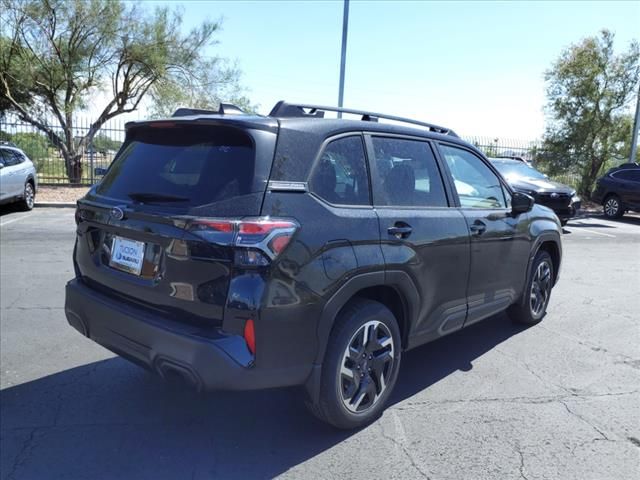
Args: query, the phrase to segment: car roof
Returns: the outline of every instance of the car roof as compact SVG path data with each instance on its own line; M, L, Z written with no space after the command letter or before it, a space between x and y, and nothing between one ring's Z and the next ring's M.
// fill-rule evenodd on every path
M605 174L605 175L609 175L609 174L621 171L629 170L633 170L640 169L640 164L639 164L635 162L629 162L621 164L615 167L610 168Z
M350 119L316 118L301 118L297 117L277 118L267 116L249 115L194 114L177 117L171 117L153 120L144 120L128 122L125 126L126 129L139 126L164 123L196 123L233 126L277 132L278 127L292 131L296 130L310 134L325 137L348 132L360 132L383 133L419 137L449 142L472 148L477 151L474 146L456 136L432 131L422 127L396 124L392 123Z
M267 116L245 113L239 107L221 102L218 110L206 110L194 108L178 108L171 117L154 120L146 120L130 122L125 125L127 129L136 126L151 125L164 122L179 123L196 123L224 125L275 131L281 128L326 137L336 133L362 131L376 133L386 133L452 141L468 147L474 147L461 139L449 128L413 119L366 111L345 108L304 104L295 104L279 101ZM339 118L325 118L325 113L336 113ZM356 118L341 118L342 113Z
M403 125L392 123L361 120L355 119L311 118L293 118L278 118L280 125L286 128L305 130L315 134L328 136L334 133L345 131L357 131L377 133L387 133L410 136L415 136L449 141L469 145L458 137L428 130L417 126Z
M5 145L0 144L0 149L9 150L15 151L19 153L24 154L24 151L18 147L15 146Z

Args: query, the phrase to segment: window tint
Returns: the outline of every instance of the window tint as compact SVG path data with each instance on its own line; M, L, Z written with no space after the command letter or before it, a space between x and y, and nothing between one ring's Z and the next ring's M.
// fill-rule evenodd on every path
M381 180L382 191L376 198L376 204L396 206L447 206L447 202L442 181L432 150L428 143L419 141L378 137L373 137L372 141L374 147L377 170Z
M614 175L615 177L620 179L638 182L640 182L640 170L621 170L623 171L616 172Z
M479 157L465 150L441 144L440 148L453 177L456 190L462 207L481 208L506 208L506 204L501 183L498 178Z
M130 201L134 193L160 195L176 197L175 206L200 206L246 195L256 190L253 184L254 174L254 146L248 135L237 129L188 125L184 127L162 128L139 128L132 131L109 170L97 188L97 193L111 197Z
M18 164L22 162L21 156L15 152L11 150L6 149L1 151L2 157L2 162L6 166L13 166Z
M16 164L18 164L22 163L26 161L26 157L25 156L22 152L14 151L13 153L16 158Z
M369 188L363 144L361 136L351 136L334 140L327 145L312 175L310 183L311 191L331 204L352 205L369 205Z
M506 207L510 209L512 208L512 198L511 194L503 184L502 189L505 200Z

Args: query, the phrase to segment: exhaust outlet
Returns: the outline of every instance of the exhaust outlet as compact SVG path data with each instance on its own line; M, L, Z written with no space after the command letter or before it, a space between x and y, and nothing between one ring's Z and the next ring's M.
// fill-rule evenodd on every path
M196 373L191 369L166 358L162 358L157 361L156 369L159 375L167 382L175 384L185 385L198 391L202 391L202 384Z

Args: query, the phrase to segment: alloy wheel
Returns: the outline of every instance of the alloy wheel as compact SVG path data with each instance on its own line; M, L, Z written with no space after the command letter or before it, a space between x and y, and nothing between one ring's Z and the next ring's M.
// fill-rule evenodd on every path
M33 188L30 182L25 185L24 196L24 201L27 206L29 209L33 208L34 204L34 199L35 197Z
M530 298L530 304L531 312L534 317L539 317L544 311L548 302L552 286L551 267L547 261L542 261L537 268L531 285Z
M341 392L341 397L344 405L350 412L361 413L371 408L386 390L394 365L394 344L392 335L388 327L382 322L372 319L360 327L350 339L342 358L338 384Z
M615 198L610 198L605 202L604 209L607 216L612 217L616 216L620 207L618 200Z

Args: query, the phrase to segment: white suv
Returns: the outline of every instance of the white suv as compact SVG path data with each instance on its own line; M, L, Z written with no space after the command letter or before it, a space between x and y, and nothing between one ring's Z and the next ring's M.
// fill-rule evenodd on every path
M0 144L0 204L15 202L19 202L23 209L30 210L33 208L37 186L37 176L35 166L23 151L16 147L8 144Z

